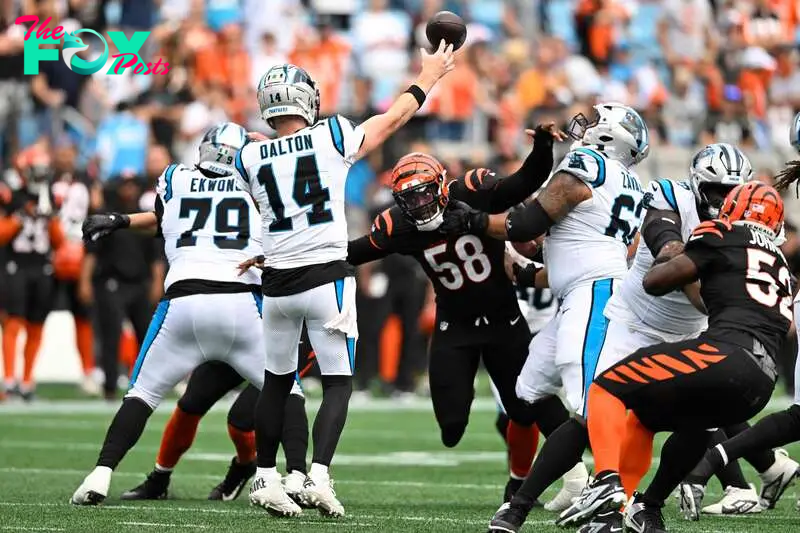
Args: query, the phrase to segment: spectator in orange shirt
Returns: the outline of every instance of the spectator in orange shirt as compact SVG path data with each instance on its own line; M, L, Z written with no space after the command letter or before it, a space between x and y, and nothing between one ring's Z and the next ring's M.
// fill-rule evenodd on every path
M336 34L332 25L332 21L329 16L324 17L320 16L317 21L317 28L319 32L319 40L316 47L317 63L320 72L313 74L320 88L321 98L321 107L320 111L322 115L334 115L339 107L340 92L343 80L349 66L351 47L345 40Z
M767 120L768 90L770 79L777 63L764 49L756 47L750 47L742 54L740 62L741 68L738 80L738 85L742 93L744 103L747 114L753 124L753 136L756 143L759 148L769 147L770 143Z
M237 24L228 24L223 27L218 37L218 44L201 50L197 53L195 65L195 81L206 88L211 84L217 84L224 88L230 96L227 108L228 116L235 122L244 122L246 110L254 100L255 87L249 87L250 73L250 57L244 46L242 28Z
M463 140L467 122L475 111L478 88L478 77L462 51L457 59L455 68L447 78L443 79L438 88L431 110L436 114L437 119L436 136L442 140L459 141Z

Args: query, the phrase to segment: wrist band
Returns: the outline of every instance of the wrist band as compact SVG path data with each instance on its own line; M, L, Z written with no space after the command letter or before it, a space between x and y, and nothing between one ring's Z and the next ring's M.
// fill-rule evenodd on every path
M426 99L426 94L420 87L413 83L405 92L411 94L416 100L418 104L418 107L422 107Z

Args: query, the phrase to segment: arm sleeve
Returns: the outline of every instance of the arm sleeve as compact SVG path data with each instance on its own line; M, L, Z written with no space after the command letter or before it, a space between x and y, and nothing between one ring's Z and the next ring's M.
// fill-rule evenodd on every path
M370 234L364 236L348 242L348 254L347 261L352 265L356 266L386 257L392 252L374 247Z
M693 232L686 245L684 252L696 265L701 276L718 268L724 268L724 257L720 249L722 245L725 233L727 229L723 222L715 220L701 223Z
M164 205L161 199L161 196L157 196L155 201L154 212L157 219L157 223L156 236L163 239L162 224L163 215L164 211Z
M569 152L559 164L553 173L563 172L570 174L594 188L599 187L604 184L606 177L606 164L604 156L596 151L585 147L581 147Z
M357 154L363 143L365 136L364 130L360 125L356 125L348 119L340 115L335 115L327 119L329 132L334 146L337 151L344 159L347 165L351 165L355 162Z

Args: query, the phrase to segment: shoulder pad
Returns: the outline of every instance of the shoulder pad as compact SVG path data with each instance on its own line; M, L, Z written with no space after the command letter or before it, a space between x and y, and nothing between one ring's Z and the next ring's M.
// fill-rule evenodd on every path
M703 222L694 229L687 243L703 242L705 244L712 246L717 246L721 244L726 235L732 228L731 224L726 221L720 220L711 220Z
M163 199L166 204L173 196L173 179L182 171L192 170L184 164L174 163L167 167L159 178L157 184L157 192Z
M462 180L467 189L474 192L479 190L490 189L497 183L497 175L491 170L484 168L479 168L467 171Z
M647 201L647 207L652 209L679 211L678 203L675 191L675 187L680 185L669 179L659 179L650 182L647 192L650 196Z
M555 172L566 172L580 179L595 188L604 185L606 178L606 160L604 156L598 152L589 148L581 147L569 152L557 167Z

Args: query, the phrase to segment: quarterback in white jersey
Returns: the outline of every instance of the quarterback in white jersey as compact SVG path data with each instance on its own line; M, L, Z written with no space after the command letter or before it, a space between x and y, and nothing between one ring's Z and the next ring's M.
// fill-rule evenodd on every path
M84 222L84 239L96 240L124 227L157 230L164 238L169 270L165 283L165 295L157 307L132 372L130 387L109 429L96 466L72 496L72 504L97 505L107 496L113 470L141 435L149 416L168 392L197 366L208 359L227 362L243 377L259 388L263 385L263 337L260 330L261 298L258 275L253 271L238 277L237 265L260 250L259 214L249 195L237 187L234 177L233 159L246 142L246 131L236 124L225 123L208 131L200 145L200 164L196 167L175 164L168 166L158 181L155 213L92 215Z
M345 215L345 185L350 166L379 145L413 116L434 84L453 67L452 47L442 44L434 54L423 52L421 73L416 82L385 112L356 125L339 115L319 120L319 89L309 74L298 66L287 64L273 67L262 76L257 91L262 118L276 131L276 138L248 144L235 159L240 186L252 195L259 207L262 221L264 280L264 310L263 327L267 349L266 356L265 385L260 394L256 415L257 471L250 494L251 503L281 516L296 516L302 511L286 494L276 467L276 454L282 430L284 406L297 370L297 347L304 322L322 375L323 398L313 431L314 453L304 498L326 515L343 516L344 508L334 493L328 470L346 420L354 370L357 329L354 268L346 262L348 237Z

